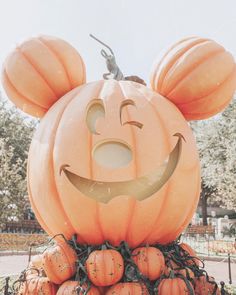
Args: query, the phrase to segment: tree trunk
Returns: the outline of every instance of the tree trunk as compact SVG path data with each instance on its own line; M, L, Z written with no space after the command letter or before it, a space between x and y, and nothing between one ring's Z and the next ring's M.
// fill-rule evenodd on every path
M203 225L208 225L207 218L207 200L208 198L204 192L203 190L202 192L201 201L202 213Z

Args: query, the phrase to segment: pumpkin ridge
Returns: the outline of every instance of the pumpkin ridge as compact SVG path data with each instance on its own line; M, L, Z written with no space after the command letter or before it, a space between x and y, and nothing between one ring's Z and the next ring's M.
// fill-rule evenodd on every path
M136 145L137 147L136 141L136 137L135 132L132 126L130 124L130 131L132 135L133 149L136 150ZM134 155L134 177L136 178L138 174L138 162L137 157L135 152ZM126 94L121 83L119 83L120 88L123 94L124 99L129 99ZM130 120L130 116L128 111L126 107L126 110L125 110L127 114L128 119Z
M178 106L181 107L185 105L188 105L190 103L200 101L206 99L206 97L213 94L214 92L219 91L220 87L224 84L229 80L230 80L231 77L232 79L233 74L236 73L236 65L233 69L223 81L218 85L217 84L217 88L216 88L211 91L206 95L204 95L200 97L196 98L192 100L190 100L186 102L179 103ZM213 113L216 109L218 108L216 108L212 110ZM204 114L204 112L201 112L201 114ZM226 103L222 104L222 107L224 104ZM199 113L195 113L193 114L197 114ZM189 113L184 113L187 114Z
M164 61L165 59L171 51L181 44L188 41L190 42L191 39L195 40L195 42L200 38L196 36L191 36L193 37L188 37L179 41L179 42L171 46L169 50L166 52L158 63L155 63L155 66L153 66L153 70L151 74L151 85L154 86L157 78L158 70L161 65ZM162 83L163 78L157 85L157 88L161 89Z
M104 236L105 237L102 225L100 216L100 212L99 207L100 209L100 205L96 200L96 215L95 219L97 220L97 224L100 232L100 234L103 240L105 240ZM89 154L89 167L90 179L94 178L93 177L93 165L92 156L91 152ZM88 141L89 151L91 151L92 151L92 135L88 130ZM101 97L101 92L102 92L105 85L104 80L98 92L99 93L98 97Z
M188 71L186 69L186 73L184 72L178 81L177 80L174 86L170 89L168 93L165 93L165 96L168 97L169 97L176 88L182 83L183 83L186 78L196 70L197 70L199 66L201 66L205 62L209 60L214 57L223 53L225 53L225 50L220 48L221 49L217 49L214 53L212 52L205 56L201 59L195 64L191 65L193 66L189 68Z
M14 91L25 100L31 104L35 104L35 101L31 100L32 99L22 94L13 84L5 68L4 70L5 78L7 82ZM46 106L41 106L43 105L39 102L37 102L38 106L43 109L44 114L45 113L47 112L47 108L44 107Z
M39 280L39 276L36 280L36 283L35 290L38 290ZM30 283L32 282L31 280Z
M61 280L59 276L56 271L51 271L51 269L55 268L54 267L54 264L52 262L52 260L51 260L48 252L45 252L44 254L46 257L47 264L49 264L49 267L46 268L50 270L50 273L53 277L53 280L57 281L57 282L59 281L60 283ZM55 249L50 249L52 253L50 254L53 255L53 250Z
M55 101L57 97L58 99L58 95L57 93L50 84L44 76L40 71L37 66L26 53L22 52L21 48L19 46L16 50L20 53L25 60L31 65L33 69L40 77L45 83L51 91L54 94L55 98L51 100L53 104Z
M101 221L100 214L100 205L96 200L96 217L98 228L99 228L102 239L103 240L105 240L105 237Z
M62 66L64 70L66 76L68 80L70 87L71 91L73 89L71 80L70 79L69 75L63 60L54 49L50 46L48 42L41 37L38 38L38 39L43 45L43 46L47 47L47 48L60 63Z
M56 183L55 171L54 166L54 152L55 142L57 135L57 131L60 124L61 119L68 106L76 97L78 93L78 91L75 91L75 94L72 95L66 105L64 104L58 115L54 130L55 131L51 147L49 153L51 154L50 159L50 163L52 171L52 177L54 181L54 183L53 185L55 189L57 195L57 199L60 210L65 217L67 222L68 227L70 227L74 233L75 231L76 233L75 229L71 223L69 218L65 211L64 206L63 208L62 204Z
M67 252L64 248L64 244L62 243L57 243L59 244L62 251L66 258L69 262L71 264L71 260L67 254ZM71 265L69 265L70 266L66 269L69 269L70 277L73 276L74 273L73 272Z
M38 221L39 221L40 225L44 225L42 227L50 234L48 235L53 235L53 234L46 224L43 220L43 217L42 219L41 215L37 209L37 206L36 206L34 201L32 197L32 194L30 184L29 177L29 173L27 173L27 185L28 183L27 187L29 194L29 198L34 212L36 216ZM28 158L27 170L29 171L29 166L30 158Z
M163 77L158 84L159 84L158 87L160 89L160 93L162 93L163 84L166 78L166 76L169 72L172 67L176 62L179 58L180 58L189 50L190 50L196 46L197 46L200 44L202 44L208 41L207 39L195 37L198 38L191 41L193 42L190 42L191 39L187 39L183 41L185 42L180 42L174 45L168 52L168 54L170 54L172 50L182 43L189 41L190 43L186 45L186 47L181 48L180 52L175 56L171 58L171 61L167 63L166 68L164 66L164 69L162 71L164 70ZM158 68L165 60L163 56L163 58L157 67L158 70ZM155 78L154 83L157 78L157 69L156 71ZM166 53L165 58L167 55ZM161 75L161 72L160 73Z
M188 37L179 41L178 43L173 45L169 50L167 50L161 59L158 63L155 63L155 67L153 67L153 70L151 74L151 80L150 82L152 86L153 86L156 79L157 74L157 70L165 58L170 52L172 50L177 46L182 43L188 40L190 40L195 38L197 37L191 36L193 37Z
M111 264L112 268L111 266L112 270L111 268L111 273L113 273L113 278L116 272L115 271L115 263L116 259L115 254L114 252L110 252L109 250L109 254L111 257L111 261L113 261L115 262ZM111 279L110 284L112 281L112 275L110 277Z
M185 224L184 228L186 228L187 224L186 226L186 220L189 220L189 216L192 216L193 211L194 212L198 202L196 202L196 205L193 201L192 207L185 219L182 223L182 225ZM174 233L171 234L174 236L179 236L180 233L183 232L183 228L181 227L180 229L178 226L178 230ZM200 191L200 186L198 190L199 191L197 191L195 196L199 195ZM200 178L200 173L198 176L198 183L201 183L199 182ZM167 235L164 235L163 238L164 240ZM195 198L192 199L195 200ZM176 233L178 234L175 234Z
M127 228L125 236L125 239L127 242L129 234L130 233L130 229L132 222L134 215L135 217L135 212L137 204L137 202L134 198L133 201L133 207L130 209L129 213L130 211L129 217L129 221L127 223Z
M153 230L156 226L156 224L158 221L162 213L160 209L159 213L156 218L155 221L150 229L150 230L140 244L144 244L143 243L148 241L150 236L151 235ZM150 100L151 105L153 110L156 115L157 118L165 132L163 133L167 134L168 133L164 123L156 108L153 104L152 100ZM166 186L165 196L167 196L169 195L168 192L170 188L170 185L168 181L164 186ZM163 207L167 201L167 197L164 197L161 206ZM168 145L170 150L172 149L170 147L171 145L169 140L169 136L166 141Z

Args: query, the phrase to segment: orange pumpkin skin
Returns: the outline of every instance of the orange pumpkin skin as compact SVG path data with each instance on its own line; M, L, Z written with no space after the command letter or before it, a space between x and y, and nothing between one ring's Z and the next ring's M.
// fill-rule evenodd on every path
M181 111L187 120L194 120L205 119L214 115L223 110L229 103L236 88L236 66L232 55L228 52L220 45L209 39L197 37L191 37L182 40L172 46L167 52L162 59L157 61L153 68L151 76L151 85L152 89L171 100Z
M50 280L51 281L56 284L60 284L74 275L76 271L76 266L77 256L75 251L65 242L58 241L56 245L47 249L43 254L42 262L43 268L47 276Z
M159 278L162 274L164 270L165 266L165 260L163 255L161 251L153 247L140 247L135 249L132 253L133 257L132 258L137 266L140 272L151 281Z
M41 294L48 295L56 295L58 287L56 285L49 281L49 279L45 277L41 277L37 276L39 277L35 277L28 279L23 283L18 292L17 295L37 295Z
M161 295L171 294L176 295L180 295L187 294L191 295L191 294L186 285L186 283L181 279L176 277L174 278L169 278L163 279L160 283L156 294ZM191 286L191 283L190 284Z
M212 284L208 282L205 276L200 276L202 277L199 277L194 280L195 284L195 286L194 290L196 295L208 295L210 294L219 295L221 294L219 289L218 286L216 290L214 293L215 288L215 284ZM209 280L214 282L214 279L210 277L209 276Z
M180 246L181 248L187 252L190 256L195 257L196 257L196 253L189 245L185 243L181 243ZM190 260L186 263L189 265L197 264L195 265L199 266L200 264L200 260L196 258L194 260L194 257L192 261Z
M99 286L109 286L114 284L118 282L122 278L124 270L124 263L123 259L121 255L117 250L101 250L93 251L89 256L86 262L86 267L89 279L94 285Z
M104 294L109 295L128 295L126 294L133 295L149 295L149 293L145 285L139 283L135 283L131 282L133 283L120 283L113 286Z
M78 287L80 286L78 282L76 281L66 281L60 286L57 292L57 295L83 295L86 289L86 287L85 285L79 288L82 290L78 291ZM90 290L88 291L87 295L101 295L103 294L99 292L98 288L91 286Z
M3 85L8 96L13 102L18 107L25 112L36 117L42 117L52 105L61 97L72 89L84 83L86 78L85 75L85 69L83 61L78 52L69 44L63 40L58 38L47 36L40 36L40 37L29 39L15 49L4 62L2 79Z
M81 243L94 244L101 244L107 241L114 245L119 245L121 241L126 241L132 249L140 245L160 243L166 244L176 239L189 223L198 203L200 188L200 174L198 153L192 132L179 110L170 102L160 95L142 85L128 81L103 80L87 84L73 90L62 98L50 109L41 122L31 144L28 161L28 189L32 207L42 227L51 235L63 233L69 240L73 234L77 233ZM134 191L130 193L124 189L124 193L113 198L108 203L101 202L97 192L97 199L89 196L75 187L62 170L63 165L69 165L70 172L92 181L91 191L96 191L96 183L131 181L158 169L177 145L178 139L175 133L180 133L186 139L182 143L182 149L177 166L173 174L163 187L142 200L138 200ZM103 167L96 162L93 157L93 152L97 145L108 140L114 140L127 143L133 155L132 159L127 166L115 169ZM91 133L86 123L87 112L89 107L96 99L100 99L106 108L106 116L96 121L97 134ZM130 105L124 107L120 119L121 104L130 99L135 102L136 107ZM132 121L138 121L143 124L142 128L126 123ZM147 185L145 192L150 190Z

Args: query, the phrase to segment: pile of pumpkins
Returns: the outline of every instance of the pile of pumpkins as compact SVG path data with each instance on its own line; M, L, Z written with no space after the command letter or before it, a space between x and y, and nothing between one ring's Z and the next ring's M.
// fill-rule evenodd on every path
M236 243L232 242L216 241L210 241L209 244L208 249L209 247L209 251L217 253L225 253L236 254Z
M121 243L120 247L114 247L107 243L100 246L81 246L75 242L59 239L50 246L41 254L33 256L26 270L24 270L18 280L17 295L31 295L35 294L46 295L74 295L78 294L97 295L129 295L140 295L157 294L162 295L173 294L177 295L182 294L198 295L221 294L213 278L209 277L204 270L199 267L201 262L195 255L195 252L188 244L176 242L166 246L144 246L131 250L126 243Z

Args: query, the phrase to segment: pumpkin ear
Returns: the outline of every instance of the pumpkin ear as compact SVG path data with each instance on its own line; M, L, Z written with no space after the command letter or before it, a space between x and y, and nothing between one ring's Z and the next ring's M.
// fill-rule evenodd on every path
M62 96L74 88L85 83L86 78L84 62L78 52L68 43L61 39L48 36L41 36L36 38L32 38L24 42L15 49L7 58L3 66L3 71L2 80L4 88L8 96L17 107L29 114L36 117L42 117L53 104Z
M151 86L153 90L164 96L174 103L180 110L187 120L197 120L209 118L223 110L229 103L233 95L236 88L236 65L233 56L220 45L214 41L209 39L197 37L190 37L179 41L173 45L161 59L157 61L153 67L151 78Z

